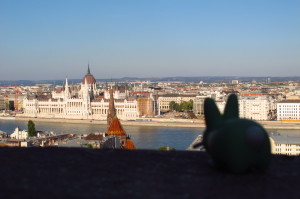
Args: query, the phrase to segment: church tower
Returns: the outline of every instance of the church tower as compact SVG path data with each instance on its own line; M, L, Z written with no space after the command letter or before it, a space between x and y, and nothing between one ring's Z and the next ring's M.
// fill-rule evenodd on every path
M112 120L116 115L116 111L114 103L113 90L114 89L110 88L110 93L109 106L107 118L107 125L109 129Z
M64 93L64 97L65 99L69 99L70 97L70 92L68 82L68 80L66 76L65 88Z

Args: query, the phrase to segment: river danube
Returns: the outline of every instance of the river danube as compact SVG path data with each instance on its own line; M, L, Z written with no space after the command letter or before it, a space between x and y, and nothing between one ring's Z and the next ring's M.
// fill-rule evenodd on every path
M136 126L122 126L128 135L130 135L135 144L138 149L156 149L161 146L169 146L175 148L179 150L185 150L199 134L203 132L203 129L191 128L151 127ZM94 124L87 124L61 123L35 121L36 130L47 131L52 131L56 133L67 133L78 134L83 133L104 132L107 130L106 125ZM7 120L0 120L0 130L8 133L12 133L17 126L22 129L27 129L27 121Z
M136 126L122 126L128 135L130 135L135 144L138 149L156 149L161 146L169 146L177 149L178 150L185 150L199 134L202 134L204 129L202 128L186 128L159 127ZM36 121L35 124L37 130L44 131L52 131L56 133L67 133L78 134L82 133L105 132L106 130L106 125L94 124L86 124L62 123L46 122ZM27 129L27 121L7 120L0 120L0 130L11 134L18 125L22 129ZM300 134L299 130L270 130L269 132L279 133L283 135L295 136L299 136Z

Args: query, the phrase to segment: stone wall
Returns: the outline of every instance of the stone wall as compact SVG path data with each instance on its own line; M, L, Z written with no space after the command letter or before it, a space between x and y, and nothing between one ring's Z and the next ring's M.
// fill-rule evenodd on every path
M0 148L1 165L0 163L1 176L0 187L1 198L102 198L141 198L146 199L151 198L155 199L166 198L190 198L194 199L201 198L229 198L233 199L248 198L300 198L299 186L300 182L300 157L272 156L272 163L270 169L264 174L253 172L242 175L235 175L216 170L211 162L211 158L204 152L170 151L147 151L105 150L53 148Z

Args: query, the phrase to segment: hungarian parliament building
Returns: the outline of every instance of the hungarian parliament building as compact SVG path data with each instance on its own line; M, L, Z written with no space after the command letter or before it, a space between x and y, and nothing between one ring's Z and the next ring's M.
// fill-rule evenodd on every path
M133 120L142 116L153 116L156 112L155 100L152 95L142 98L129 97L129 93L126 89L122 92L117 88L108 88L104 91L104 95L100 95L100 90L97 89L96 85L96 81L94 77L90 72L90 69L88 65L88 71L82 80L80 89L76 90L73 90L69 87L67 77L66 79L64 89L56 90L52 91L51 96L28 96L24 98L23 103L24 112L23 116L33 117L52 118L82 119L106 120L109 107L110 89L113 89L113 96L117 115L119 119L126 120Z

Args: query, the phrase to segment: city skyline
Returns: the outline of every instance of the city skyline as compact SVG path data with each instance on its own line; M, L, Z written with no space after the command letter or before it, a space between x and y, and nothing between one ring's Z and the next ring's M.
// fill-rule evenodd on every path
M80 79L86 71L88 63L94 76L98 79L103 79L129 77L161 77L186 76L299 76L300 28L300 2L296 1L191 1L134 1L55 1L43 2L30 0L28 1L1 1L0 14L0 63L1 69L0 80L40 80L63 79L66 75L71 79Z

